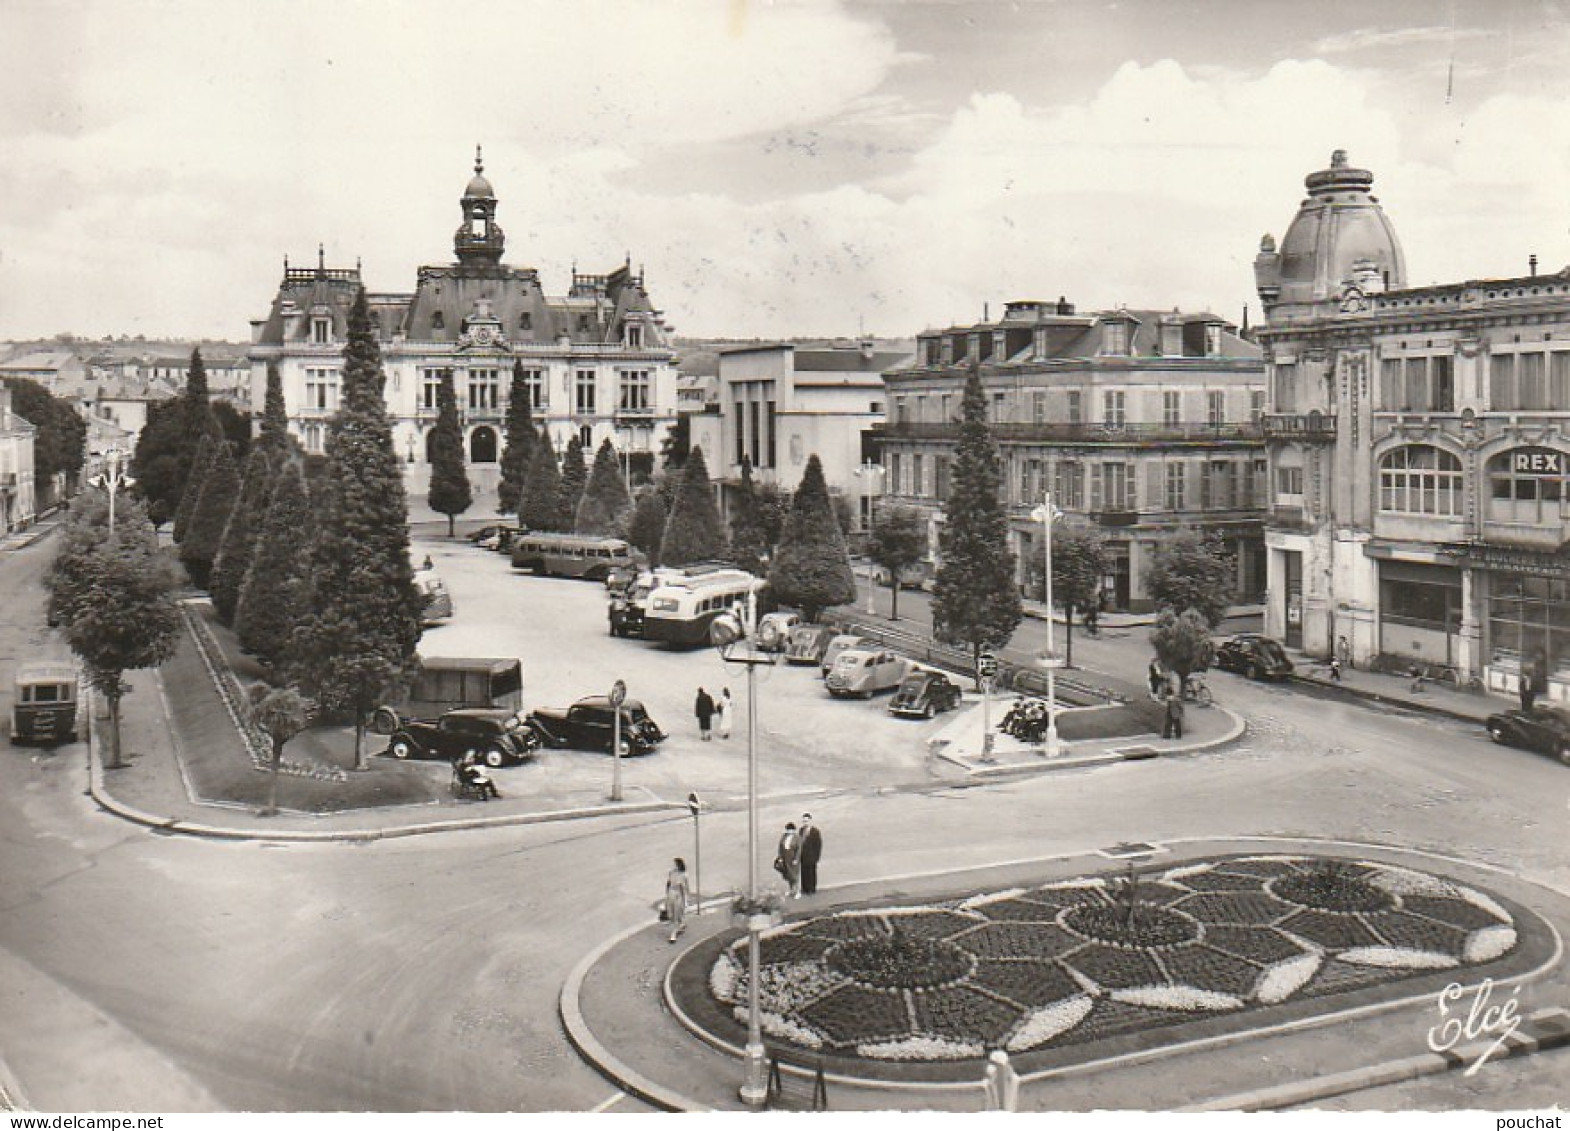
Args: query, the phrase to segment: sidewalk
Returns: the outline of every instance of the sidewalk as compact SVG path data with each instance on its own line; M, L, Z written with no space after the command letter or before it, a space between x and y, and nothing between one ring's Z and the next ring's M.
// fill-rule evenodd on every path
M1296 682L1371 701L1481 724L1488 716L1515 708L1517 703L1514 697L1486 692L1460 689L1432 681L1425 681L1421 690L1413 690L1410 676L1343 667L1339 680L1332 678L1327 662L1290 648L1286 650L1296 669L1292 678Z
M1429 1052L1423 1038L1435 1019L1433 987L1415 982L1360 990L1336 999L1328 1011L1274 1006L1252 1027L1202 1023L1176 1046L1135 1036L1105 1039L1080 1057L1047 1058L1047 1067L1023 1073L1019 1111L1178 1110L1266 1110L1303 1105L1364 1088L1453 1070L1474 1062L1489 1038L1447 1053ZM693 1031L669 1001L671 971L682 954L733 928L722 900L691 917L682 945L672 948L658 922L631 928L585 957L563 987L559 1008L569 1037L579 1052L617 1086L657 1106L674 1111L744 1111L736 1092L745 1072L740 1050ZM1570 899L1506 873L1457 860L1384 846L1278 838L1249 838L1137 846L1161 855L1141 858L1165 868L1193 859L1233 853L1338 853L1414 867L1484 886L1530 907L1549 923L1550 935L1517 973L1500 975L1495 984L1530 983L1533 1006L1504 1055L1522 1055L1570 1044L1570 1011L1548 1003L1563 1001L1570 989L1559 940L1570 926ZM792 919L872 902L908 905L962 891L994 891L1109 870L1105 855L1086 853L943 873L899 876L829 888L789 906ZM982 1107L979 1064L974 1083L875 1080L826 1073L828 1109L836 1111L979 1111ZM812 1106L812 1077L786 1067L781 1108L801 1110ZM1452 971L1431 975L1442 986Z

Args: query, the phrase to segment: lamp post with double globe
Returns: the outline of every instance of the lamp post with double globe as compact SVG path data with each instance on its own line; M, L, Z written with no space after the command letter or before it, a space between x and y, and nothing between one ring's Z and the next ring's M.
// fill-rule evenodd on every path
M1046 668L1048 679L1048 725L1046 734L1045 755L1055 757L1062 752L1056 723L1058 710L1055 692L1055 673L1061 663L1053 645L1054 632L1052 527L1055 519L1062 516L1053 503L1052 496L1050 492L1044 495L1043 503L1034 509L1032 516L1042 521L1045 551L1046 648L1039 661Z
M103 454L104 471L90 480L93 485L103 487L107 491L109 499L109 532L114 533L116 517L116 496L121 488L133 486L137 480L124 473L124 461L127 453L119 448L111 448Z
M758 649L756 641L757 617L757 594L750 592L745 603L716 617L710 627L710 641L727 663L745 665L747 675L748 883L747 897L749 909L759 907L757 687L756 673L759 666L774 664L775 655ZM759 915L750 911L747 917L748 947L748 1033L745 1051L745 1079L739 1091L740 1098L751 1107L762 1107L766 1100L765 1053L761 1031L761 1009L759 993L760 952Z

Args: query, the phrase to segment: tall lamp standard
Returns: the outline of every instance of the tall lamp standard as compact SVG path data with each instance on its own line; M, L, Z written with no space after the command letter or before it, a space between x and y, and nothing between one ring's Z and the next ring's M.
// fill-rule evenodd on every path
M105 488L109 496L109 532L114 533L116 514L116 496L120 488L133 486L137 480L124 473L123 460L126 454L121 448L110 448L104 455L104 471L90 480L93 485Z
M868 479L868 485L862 496L869 501L866 508L868 528L870 533L875 485L881 486L881 479L886 470L882 465L868 461L855 468L853 472L857 477ZM875 616L874 595L875 590L876 566L869 558L868 571L868 587L867 613ZM898 584L897 577L893 583Z
M1041 661L1048 671L1048 726L1046 734L1045 755L1054 757L1062 753L1056 723L1058 708L1055 693L1055 673L1061 662L1053 646L1054 620L1052 593L1052 525L1059 513L1053 503L1052 493L1046 492L1042 505L1034 509L1033 516L1042 522L1045 547L1046 648Z
M726 662L745 666L747 674L748 856L748 908L756 909L759 903L758 852L758 767L756 671L759 665L773 665L776 656L756 648L757 600L755 591L749 592L746 602L716 617L710 627L710 641ZM765 1074L765 1050L762 1039L759 988L760 960L760 916L750 909L747 918L748 944L748 1035L745 1050L745 1078L738 1095L749 1107L762 1108L768 1096Z

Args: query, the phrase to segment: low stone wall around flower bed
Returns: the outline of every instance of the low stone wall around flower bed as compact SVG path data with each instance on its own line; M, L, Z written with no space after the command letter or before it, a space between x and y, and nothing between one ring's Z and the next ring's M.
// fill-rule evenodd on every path
M1022 1073L1091 1061L1436 994L1453 980L1469 985L1537 971L1555 954L1554 930L1535 913L1510 900L1437 874L1375 861L1279 855L1216 857L1147 871L1139 877L1131 926L1126 873L1111 872L1029 887L893 906L858 906L786 922L764 935L760 976L766 1041L822 1056L828 1072L845 1077L937 1082L975 1079L988 1049L1006 1047ZM675 1013L712 1042L737 1048L744 1042L747 992L745 934L730 930L682 955L668 981Z

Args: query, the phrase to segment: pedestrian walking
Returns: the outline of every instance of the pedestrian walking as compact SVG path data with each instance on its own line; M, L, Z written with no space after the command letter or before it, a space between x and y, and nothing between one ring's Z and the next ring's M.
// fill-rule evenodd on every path
M1163 739L1182 738L1183 734L1183 726L1184 710L1180 696L1177 692L1169 690L1166 694L1163 733Z
M822 836L820 831L812 822L811 813L803 813L799 832L801 843L799 856L800 868L800 887L802 894L811 895L816 892L818 884L817 870L822 850Z
M989 1055L983 1081L987 1111L1017 1112L1020 1084L1020 1078L1012 1066L1006 1051L996 1048Z
M800 857L801 841L794 822L788 822L779 842L774 866L787 883L791 899L800 897Z
M699 687L695 703L695 715L698 721L701 739L708 742L711 738L711 725L713 717L716 712L716 706L713 699L703 687Z
M716 705L718 733L722 739L728 740L731 736L734 707L734 702L728 688L724 688Z
M1163 697L1168 685L1167 674L1159 658L1152 659L1148 668L1147 677L1150 695L1153 700L1160 701Z
M669 943L674 943L679 935L685 930L685 915L689 899L689 886L684 858L676 857L672 868L667 877L662 918L670 923Z

